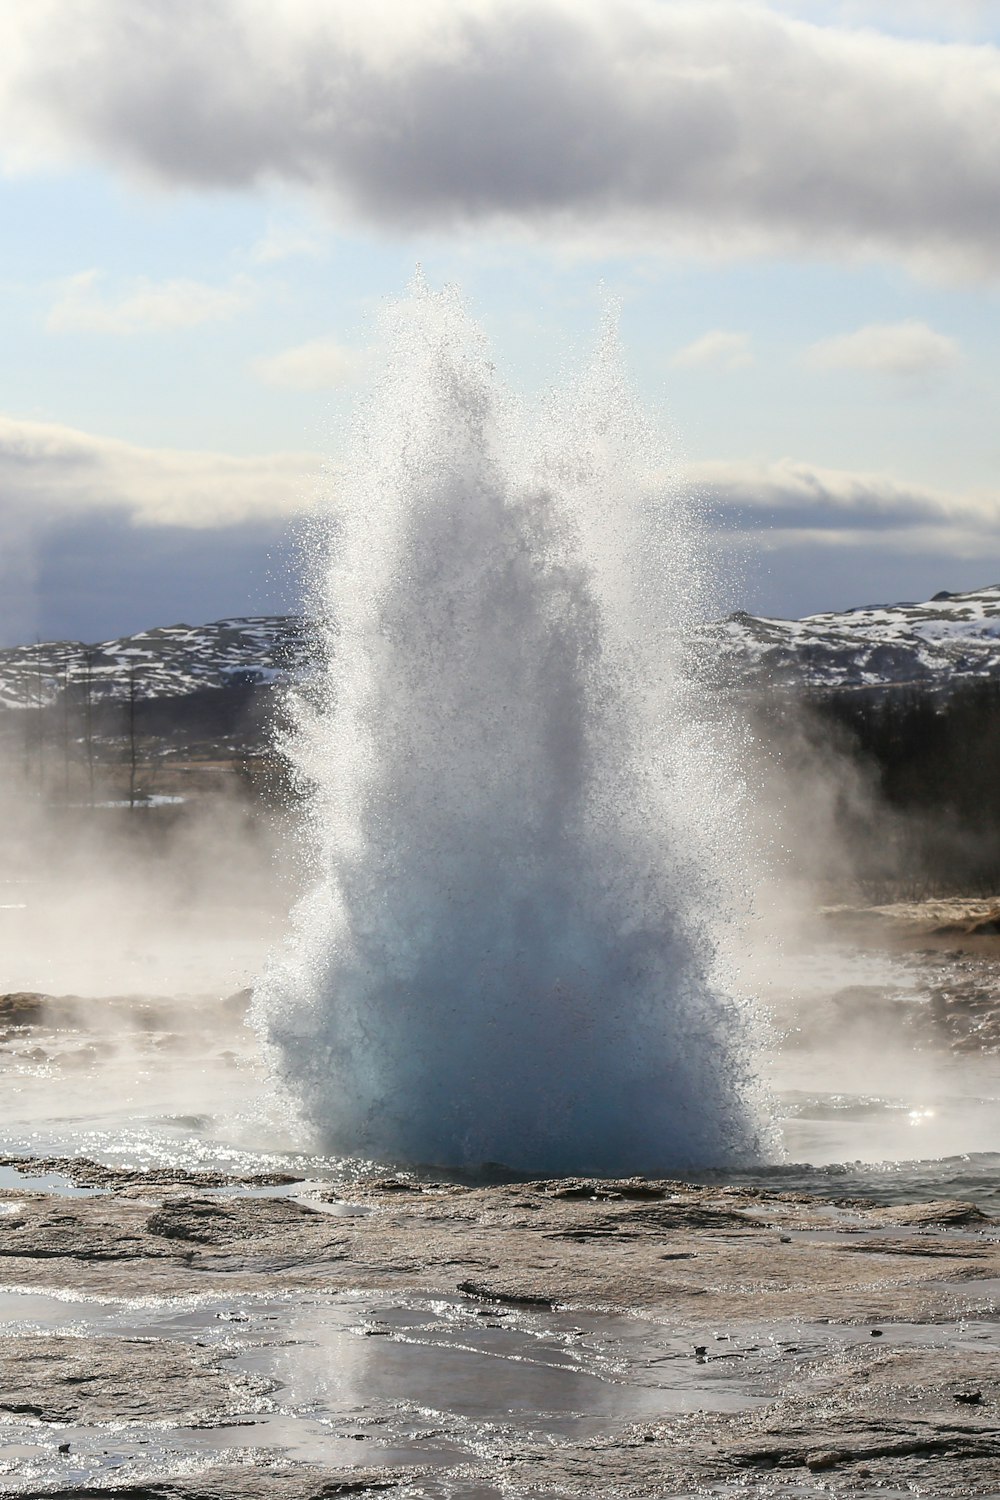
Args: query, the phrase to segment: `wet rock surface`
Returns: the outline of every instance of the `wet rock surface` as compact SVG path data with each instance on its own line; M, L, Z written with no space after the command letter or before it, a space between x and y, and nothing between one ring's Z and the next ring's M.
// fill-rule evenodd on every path
M31 1176L59 1176L75 1187L97 1189L124 1189L132 1187L155 1189L189 1186L199 1188L288 1186L303 1180L300 1176L281 1171L234 1174L212 1171L195 1172L181 1168L163 1167L144 1169L118 1167L87 1159L62 1156L46 1156L26 1158L23 1154L0 1153L0 1165Z
M861 1494L887 1484L945 1497L1000 1492L1000 1224L964 1201L885 1207L794 1193L638 1179L542 1181L479 1187L402 1178L282 1196L212 1191L140 1174L96 1196L71 1198L12 1189L0 1201L0 1272L13 1322L0 1344L0 1494L196 1497L333 1495L407 1483L412 1494L467 1495L505 1493L644 1496L689 1494L696 1484L741 1487L755 1479ZM242 1445L235 1467L203 1433L229 1424ZM128 1450L120 1470L76 1457L113 1441ZM53 1459L37 1473L5 1456L19 1445ZM488 1420L473 1399L482 1381L501 1381ZM309 1434L310 1463L288 1464L295 1430ZM136 1437L150 1422L170 1429L170 1441ZM433 1487L416 1481L432 1455ZM71 1450L55 1458L64 1430Z
M802 1482L821 1471L828 1488L856 1494L875 1487L920 1485L918 1493L943 1496L993 1493L1000 1473L1000 1407L1000 1364L995 1353L981 1362L989 1366L992 1412L967 1421L953 1403L954 1389L967 1377L969 1360L938 1351L903 1352L867 1357L869 1351L855 1350L846 1358L819 1365L797 1393L785 1393L761 1412L707 1421L701 1416L634 1429L623 1442L593 1446L583 1461L588 1482L599 1493L642 1495L679 1492L664 1481L664 1445L686 1444L690 1480L702 1483L756 1475L774 1482ZM520 1475L516 1468L506 1476L516 1483Z
M889 1038L902 1041L917 1054L990 1057L1000 1053L1000 957L969 955L949 950L927 950L898 959L900 974L895 986L856 983L834 991L819 1013L811 1004L785 1006L780 1018L787 1046L809 1045L833 1045L846 1037L863 1045L877 1045ZM899 983L908 971L911 977L906 984Z
M263 1469L246 1466L213 1468L194 1475L108 1488L81 1488L46 1490L47 1500L95 1500L113 1493L121 1500L331 1500L338 1496L373 1494L398 1488L407 1476L364 1471L337 1471L302 1465L284 1465Z
M177 1020L177 1005L162 997L132 994L91 997L72 994L54 995L33 991L14 991L0 994L0 1028L15 1030L45 1026L66 1029L109 1031L117 1035L123 1030L139 1032L169 1031ZM210 996L199 997L199 1019L202 1026L229 1024L244 1017L249 1001L249 991L242 990L226 997Z
M245 1378L237 1384L196 1348L143 1340L24 1335L0 1339L0 1365L5 1377L0 1399L0 1412L34 1417L46 1423L119 1422L147 1418L205 1424L223 1422L227 1415L243 1411L265 1387Z

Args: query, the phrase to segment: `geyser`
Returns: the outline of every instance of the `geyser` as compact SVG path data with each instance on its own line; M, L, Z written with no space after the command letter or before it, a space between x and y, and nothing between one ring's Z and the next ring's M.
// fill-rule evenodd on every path
M719 957L721 932L730 918L739 793L722 748L719 715L702 713L687 637L704 606L706 570L695 506L665 481L652 431L628 393L611 333L582 377L532 416L497 381L483 340L456 294L417 286L387 314L385 367L358 422L346 475L333 485L330 522L316 528L311 610L322 668L297 696L288 748L308 788L311 889L294 914L293 937L258 987L255 1012L287 1090L323 1150L440 1167L494 1162L538 1173L661 1171L759 1158L761 1135L747 1008L731 995Z

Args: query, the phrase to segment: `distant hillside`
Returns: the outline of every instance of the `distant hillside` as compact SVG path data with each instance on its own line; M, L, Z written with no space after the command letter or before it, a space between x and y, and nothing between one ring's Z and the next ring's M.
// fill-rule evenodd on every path
M48 642L0 650L0 708L33 708L52 705L68 690L76 700L86 690L95 703L128 699L175 698L209 689L256 686L293 680L301 673L307 656L302 620L297 617L257 616L226 619L195 627L182 624L156 628L102 643Z
M912 686L936 692L972 680L994 677L1000 672L1000 584L964 594L937 593L930 601L858 608L838 613L825 613L790 621L738 613L705 628L703 635L717 650L731 677L745 685L788 684L823 690Z
M938 594L933 600L822 614L791 622L738 614L699 628L697 645L721 670L703 668L705 681L733 683L746 691L743 702L760 744L775 747L789 796L811 797L818 769L826 793L834 793L832 816L838 843L850 851L856 882L873 900L952 892L998 894L1000 881L1000 585L965 594ZM0 650L0 792L7 820L41 804L65 819L126 818L140 808L143 829L169 828L211 799L223 798L250 819L288 812L305 788L282 750L289 685L309 680L317 643L300 617L261 617L223 619L203 626L173 625L94 645L56 641Z
M743 686L800 685L816 691L911 686L938 692L962 683L1000 676L1000 584L964 594L939 593L929 602L867 607L791 620L762 618L741 612L703 627L698 637L721 662L727 678ZM85 690L95 704L117 700L178 698L207 690L282 685L308 674L311 651L301 617L257 616L225 619L201 626L172 625L101 643L48 642L0 650L0 708L38 708L58 703L67 692L77 702Z

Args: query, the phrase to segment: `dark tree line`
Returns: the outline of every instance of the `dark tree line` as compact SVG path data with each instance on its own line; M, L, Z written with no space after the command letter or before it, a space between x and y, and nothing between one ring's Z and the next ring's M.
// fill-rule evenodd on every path
M953 891L1000 893L1000 679L957 684L946 694L910 689L840 691L809 700L809 736L861 770L872 797L860 810L857 802L843 809L843 817L866 824L845 830L865 853L869 869L889 883L911 888L913 894Z
M123 669L113 681L105 672L99 680L86 659L79 670L46 677L41 669L23 673L14 702L0 710L0 778L6 791L54 806L141 805L160 792L174 762L229 762L249 798L281 804L289 799L287 768L273 747L273 731L285 697L279 688L240 681L222 688L204 687L174 697L151 694L140 669Z

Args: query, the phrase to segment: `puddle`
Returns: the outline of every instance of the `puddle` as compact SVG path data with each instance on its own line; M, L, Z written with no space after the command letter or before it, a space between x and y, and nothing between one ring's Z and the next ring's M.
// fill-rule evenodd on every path
M209 1428L136 1421L87 1426L12 1416L0 1421L0 1473L6 1493L137 1478L221 1460L251 1462L265 1455L338 1465L387 1464L440 1468L509 1451L512 1440L555 1445L614 1435L632 1422L697 1411L730 1412L767 1404L778 1387L830 1354L873 1340L870 1327L815 1324L728 1325L722 1328L669 1325L648 1318L502 1307L458 1297L397 1299L368 1293L324 1296L102 1300L40 1290L0 1288L0 1315L6 1334L57 1333L65 1336L177 1341L200 1346L237 1380L248 1375L264 1381L271 1395ZM1000 1345L1000 1323L965 1320L948 1325L881 1324L880 1345L940 1345L994 1357ZM433 1496L422 1480L412 1494ZM738 1494L724 1487L701 1494Z
M87 1187L77 1187L62 1173L49 1173L33 1174L29 1171L23 1171L12 1165L0 1165L0 1191L13 1189L23 1191L42 1192L68 1197L80 1197L93 1196L103 1189ZM25 1165L30 1166L27 1158Z
M234 1375L259 1377L272 1389L263 1406L210 1429L135 1422L90 1427L12 1416L0 1422L0 1474L11 1494L57 1476L61 1485L164 1471L181 1463L278 1451L287 1458L324 1463L451 1465L509 1446L511 1438L556 1443L614 1434L630 1422L679 1412L739 1410L765 1402L741 1369L695 1356L694 1334L634 1317L596 1317L489 1306L463 1298L394 1300L366 1294L323 1297L102 1301L38 1290L0 1289L0 1316L7 1334L58 1333L64 1336L177 1341L200 1345Z

